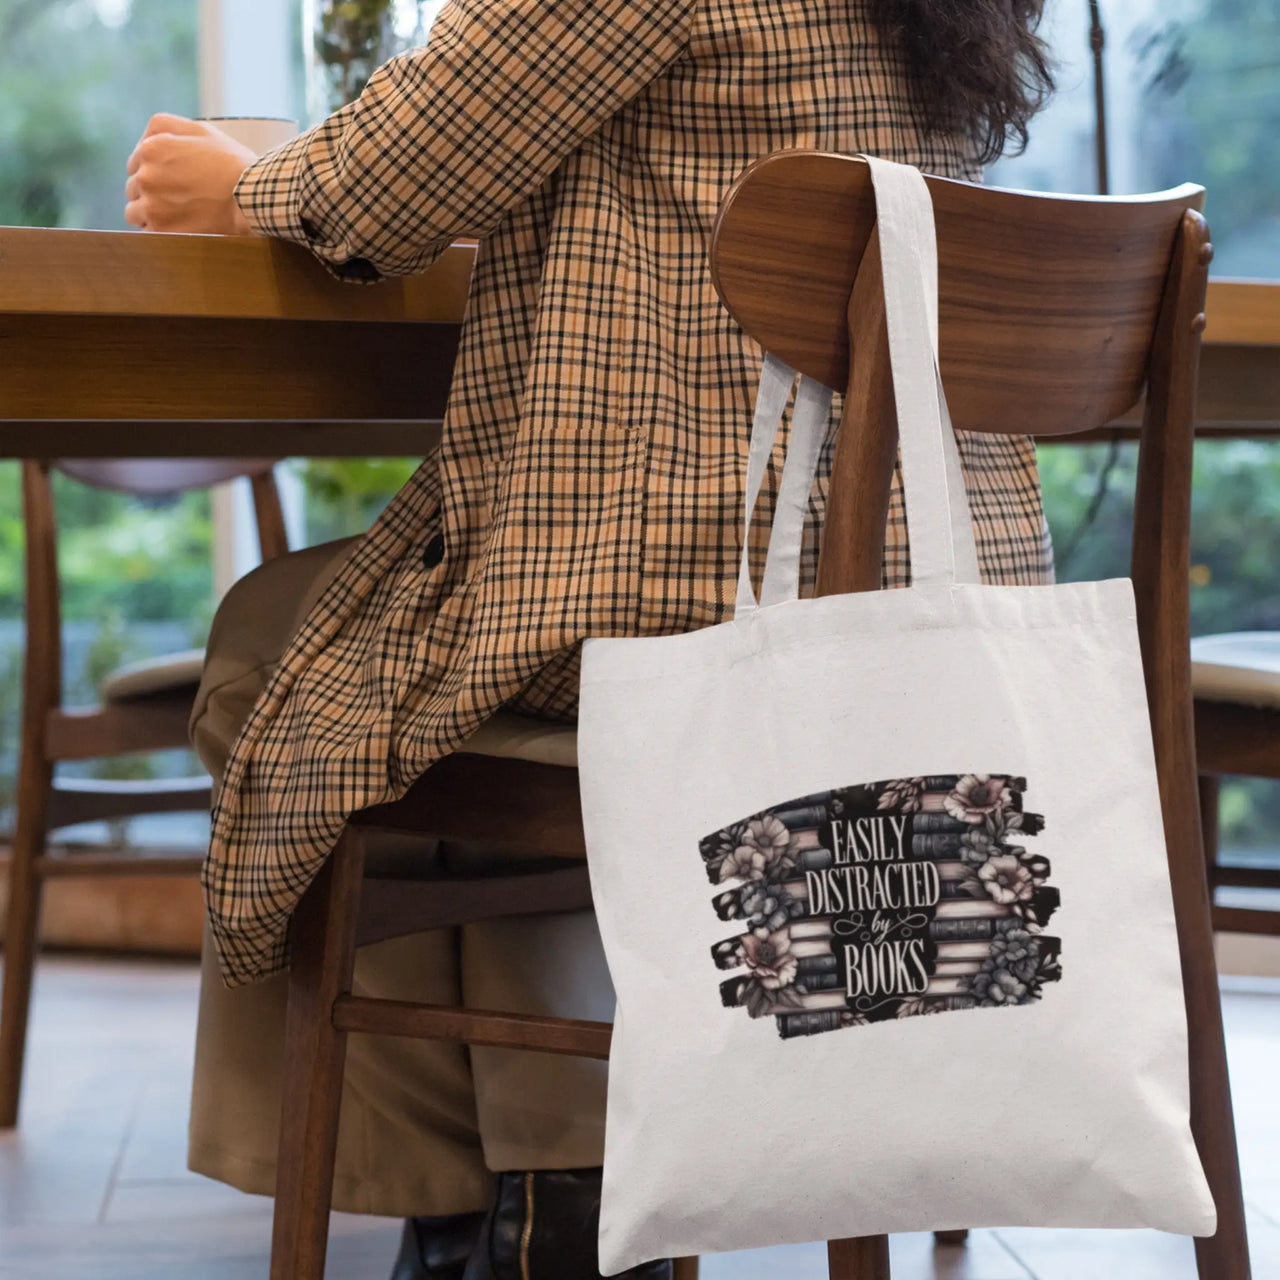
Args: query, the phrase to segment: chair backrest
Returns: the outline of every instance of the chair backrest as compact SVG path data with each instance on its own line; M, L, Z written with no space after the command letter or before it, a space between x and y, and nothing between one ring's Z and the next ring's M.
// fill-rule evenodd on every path
M1197 796L1189 659L1189 553L1194 404L1211 247L1199 187L1120 199L1045 196L990 189L930 177L938 235L941 370L953 423L969 431L1047 435L1078 432L1104 425L1147 393L1140 446L1131 566L1188 1008L1192 1026L1221 1028ZM897 436L870 173L862 159L793 151L760 160L741 177L725 200L711 240L711 266L722 299L749 334L792 366L846 393L830 484L817 583L821 594L878 588ZM1220 1036L1206 1034L1191 1040L1192 1123L1211 1184L1217 1191L1239 1186ZM1087 673L1063 672L1063 680L1087 679Z
M61 705L61 625L56 520L50 473L53 469L89 486L144 496L152 496L208 487L244 476L250 481L261 554L264 561L289 552L284 518L273 469L276 458L173 459L127 459L23 460L22 477L25 540L25 602L24 723Z
M1180 635L1185 626L1193 406L1211 244L1199 209L1205 192L1195 185L1133 199L1019 194L930 176L938 235L941 367L953 423L968 431L1048 435L1095 429L1129 408L1148 390L1139 473L1133 572L1138 599L1151 605L1143 619L1144 647L1158 635L1176 680L1190 679ZM721 299L749 334L795 368L848 393L831 479L818 582L820 593L878 588L896 437L871 179L865 160L826 153L791 150L756 161L736 182L723 204L711 237L711 268ZM1159 665L1145 648L1149 676Z
M1141 394L1174 246L1186 213L1203 206L1204 188L1189 184L1163 193L1125 198L1058 196L1009 191L929 176L938 235L941 364L952 420L959 429L1012 434L1053 435L1099 427L1132 407ZM852 341L846 317L851 293L876 219L868 166L860 158L795 150L776 154L750 166L725 199L712 236L712 271L722 300L741 325L768 350L828 386L845 387Z

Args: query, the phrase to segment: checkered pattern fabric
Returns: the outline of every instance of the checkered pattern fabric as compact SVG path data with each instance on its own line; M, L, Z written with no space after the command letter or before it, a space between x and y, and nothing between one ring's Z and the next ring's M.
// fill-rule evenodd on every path
M678 632L722 621L733 599L745 461L760 354L717 302L706 263L708 232L725 191L751 160L788 146L870 152L950 176L975 176L958 139L921 135L896 58L882 45L857 0L453 0L438 17L427 47L385 65L357 102L248 169L236 197L258 230L306 244L339 275L361 280L421 270L461 232L484 233L440 451L405 486L318 602L243 729L221 790L204 882L225 979L234 986L281 969L289 916L353 811L394 798L504 703L533 716L571 720L576 708L578 643L586 636ZM1050 573L1032 444L1024 438L991 436L961 440L984 571L995 581L1034 583ZM906 579L903 513L895 496L886 561L887 584ZM429 566L422 551L443 533L444 559ZM814 496L815 528L824 504L821 484Z

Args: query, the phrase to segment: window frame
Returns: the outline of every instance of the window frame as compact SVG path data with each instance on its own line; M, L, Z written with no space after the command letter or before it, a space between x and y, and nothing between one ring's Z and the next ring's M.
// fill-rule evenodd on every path
M200 112L205 116L260 116L297 118L298 89L295 69L301 22L296 0L198 0L198 35L197 52ZM220 598L234 582L261 562L248 481L241 480L217 487L211 495L213 536L213 576L215 597ZM288 467L277 467L277 476L290 546L300 549L305 539L305 491L298 476Z

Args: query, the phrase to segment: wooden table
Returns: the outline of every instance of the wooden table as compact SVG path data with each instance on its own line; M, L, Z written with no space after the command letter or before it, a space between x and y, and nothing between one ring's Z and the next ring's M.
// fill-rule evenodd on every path
M1197 433L1207 437L1263 437L1280 435L1280 282L1217 280L1209 284L1197 406ZM1134 409L1116 424L1135 437L1141 420L1140 410Z
M365 287L335 281L301 247L263 239L0 228L0 457L427 455L438 441L475 254L475 245L456 245L422 276Z
M472 245L455 245L423 276L371 286L337 283L301 247L258 239L0 228L0 457L46 456L425 455L438 440L475 251ZM1280 435L1280 284L1220 281L1210 284L1197 428L1207 435ZM1140 419L1135 411L1116 424L1129 433Z

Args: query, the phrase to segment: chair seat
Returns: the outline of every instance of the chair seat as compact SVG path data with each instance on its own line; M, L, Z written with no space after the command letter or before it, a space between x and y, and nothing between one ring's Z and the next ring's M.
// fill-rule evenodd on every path
M1257 632L1229 633L1195 638L1191 643L1193 693L1196 698L1209 702L1228 703L1280 709L1280 632Z
M102 703L117 703L137 700L180 691L189 688L193 696L201 678L205 657L203 649L194 649L178 653L165 655L121 666L104 678L99 687L98 693Z
M515 759L570 768L577 767L577 735L575 726L539 720L509 711L499 711L462 744L459 750L468 754ZM204 650L198 649L158 657L122 666L106 677L99 686L99 697L104 704L133 701L190 688L193 694L200 680L204 664Z
M515 759L576 769L578 763L576 726L543 721L504 710L500 711L478 728L458 749L459 753Z

